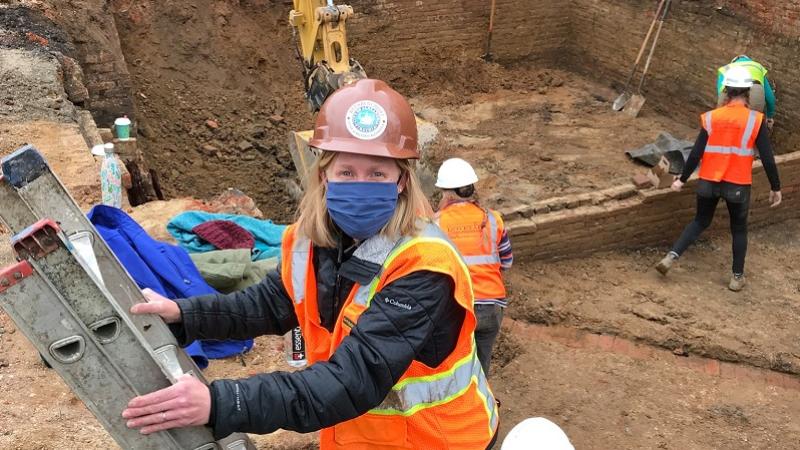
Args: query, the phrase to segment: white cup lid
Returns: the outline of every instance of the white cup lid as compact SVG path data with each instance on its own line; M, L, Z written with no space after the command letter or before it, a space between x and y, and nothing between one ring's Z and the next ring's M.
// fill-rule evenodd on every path
M131 122L129 118L121 117L123 118L117 118L114 123L114 124L118 126L122 126L131 125Z

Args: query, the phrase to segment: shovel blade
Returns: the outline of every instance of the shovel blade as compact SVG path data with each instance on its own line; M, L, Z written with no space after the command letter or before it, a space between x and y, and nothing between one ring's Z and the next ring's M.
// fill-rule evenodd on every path
M633 95L628 103L625 107L624 112L633 118L637 117L644 104L646 100L644 96L636 94L638 95Z
M624 92L613 101L612 108L615 111L621 111L626 105L630 99L632 94L628 92Z

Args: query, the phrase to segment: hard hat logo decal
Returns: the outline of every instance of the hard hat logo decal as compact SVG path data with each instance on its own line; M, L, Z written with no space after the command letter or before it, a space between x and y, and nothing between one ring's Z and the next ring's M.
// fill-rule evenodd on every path
M350 134L359 139L366 140L371 140L377 138L385 131L388 122L386 112L382 106L372 101L366 100L354 103L348 110L346 116L346 125Z

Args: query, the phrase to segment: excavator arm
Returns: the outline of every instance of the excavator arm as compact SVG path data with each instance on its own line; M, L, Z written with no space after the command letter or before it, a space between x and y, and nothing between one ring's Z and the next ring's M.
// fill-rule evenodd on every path
M354 15L352 7L344 5L334 5L333 0L293 0L293 9L290 13L289 20L293 28L299 55L302 59L306 96L310 109L317 112L328 96L338 89L367 76L360 64L350 57L347 44L346 21ZM309 172L320 151L309 146L313 131L305 131L291 131L289 138L289 149L298 173L302 186L295 190L298 202L301 190L307 186ZM439 134L435 126L417 117L417 126L420 131L420 146L421 150ZM434 186L431 180L428 185Z
M358 62L350 58L347 44L346 21L354 15L351 5L334 5L333 0L293 0L294 9L290 12L289 21L294 29L299 53L303 61L306 96L311 111L318 111L325 99L335 90L358 79L366 78L366 74Z

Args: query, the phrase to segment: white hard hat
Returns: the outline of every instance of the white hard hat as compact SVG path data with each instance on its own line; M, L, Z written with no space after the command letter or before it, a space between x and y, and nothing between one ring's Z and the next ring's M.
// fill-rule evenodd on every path
M723 85L727 87L738 88L750 88L755 83L750 72L746 67L735 66L728 69L725 73Z
M472 166L465 160L458 158L452 158L443 162L438 172L437 180L435 186L442 189L456 189L462 187L471 185L477 182L478 178Z
M575 450L565 433L556 424L545 418L538 417L536 418L529 418L513 427L506 437L501 446L501 450Z

